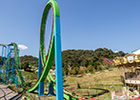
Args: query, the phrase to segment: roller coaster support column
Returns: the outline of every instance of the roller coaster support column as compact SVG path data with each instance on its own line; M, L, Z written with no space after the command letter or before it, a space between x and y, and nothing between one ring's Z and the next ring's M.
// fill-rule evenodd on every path
M2 45L2 53L1 58L0 71L0 76L1 74L3 70L2 71L3 61L3 53L4 47Z
M56 95L54 93L54 89L50 82L49 83L49 93L47 94L48 96L52 95Z
M55 67L56 71L55 69L56 77L56 100L63 100L63 85L62 70L62 61L61 46L61 42L60 27L60 17L56 16L55 17L55 23L56 21L55 26L54 36L55 38Z
M4 56L3 64L3 68L2 79L2 83L6 82L5 79L4 75L7 75L5 74L6 70L5 72L6 69L4 69L6 65L5 66L6 54L7 47L6 46L2 46L5 48L3 49L4 51L3 55L4 54L3 58Z
M44 91L44 81L42 81L39 83L38 94L37 96L45 96ZM38 78L39 78L42 71L42 65L40 53L40 49L39 51L39 55L38 66Z
M1 78L0 81L1 83L3 79L2 78L1 72L2 74L3 72L3 68L2 70L3 62L3 55L4 47L2 45L2 53L1 57L0 70L0 74Z
M18 76L16 76L16 81L15 85L16 83L15 87L17 87L18 83Z
M19 88L21 88L20 82L19 84Z
M10 64L11 53L10 50L10 45L8 45L7 54L6 69L6 83L8 86L9 76Z

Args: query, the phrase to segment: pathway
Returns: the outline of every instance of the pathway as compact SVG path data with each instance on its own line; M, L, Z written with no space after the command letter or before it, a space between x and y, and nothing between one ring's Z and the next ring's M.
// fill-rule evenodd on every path
M22 100L22 96L17 94L17 93L12 92L11 90L7 89L7 86L1 85L0 86L0 100Z

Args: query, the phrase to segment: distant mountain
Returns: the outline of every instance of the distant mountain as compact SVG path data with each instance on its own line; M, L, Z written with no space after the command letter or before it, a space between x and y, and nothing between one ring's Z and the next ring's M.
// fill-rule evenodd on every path
M31 65L35 65L36 66L38 62L38 58L34 57L30 55L25 55L20 57L20 62L23 63L23 62L27 62Z

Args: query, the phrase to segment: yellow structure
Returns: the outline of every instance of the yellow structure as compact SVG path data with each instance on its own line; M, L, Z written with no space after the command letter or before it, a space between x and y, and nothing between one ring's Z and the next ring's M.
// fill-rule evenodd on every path
M140 54L137 55L133 54L128 54L123 57L117 57L113 60L115 65L115 66L119 67L123 67L125 70L125 68L129 68L130 69L129 72L125 72L124 75L125 79L125 83L130 84L137 84L138 85L139 84L140 86Z

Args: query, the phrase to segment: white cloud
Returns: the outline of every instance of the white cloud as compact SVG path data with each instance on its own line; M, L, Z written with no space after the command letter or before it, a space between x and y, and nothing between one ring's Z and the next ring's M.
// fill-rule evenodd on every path
M114 51L114 53L118 53L120 51Z
M28 47L24 45L18 45L18 48L23 49L21 50L25 50L29 48Z

